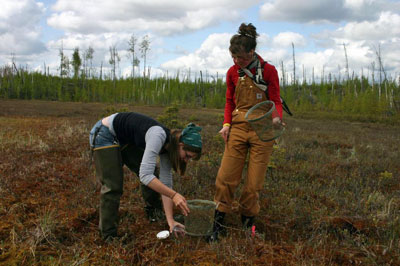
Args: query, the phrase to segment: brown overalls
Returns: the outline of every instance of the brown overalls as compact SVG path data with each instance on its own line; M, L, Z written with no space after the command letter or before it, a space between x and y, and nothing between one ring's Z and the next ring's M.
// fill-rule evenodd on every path
M235 190L240 183L247 155L249 153L247 176L239 202L239 211L242 215L249 216L254 216L258 214L260 209L258 200L259 196L259 191L262 189L270 156L272 152L273 145L273 141L265 142L261 141L250 125L245 119L245 114L251 107L260 102L267 100L265 93L255 85L251 78L246 75L243 77L239 77L235 90L236 108L232 113L232 121L228 141L225 146L225 150L216 180L216 192L214 200L217 204L218 211L229 213L235 211L233 204Z

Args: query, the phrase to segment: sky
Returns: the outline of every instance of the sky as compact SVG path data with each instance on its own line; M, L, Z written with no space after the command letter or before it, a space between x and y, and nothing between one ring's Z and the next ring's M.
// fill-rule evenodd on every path
M201 71L212 77L225 77L227 71L233 63L229 50L229 40L237 31L241 23L251 23L256 27L259 34L256 52L276 68L282 77L282 66L289 80L293 77L293 52L295 57L296 78L300 80L304 77L309 81L313 72L316 79L331 72L333 77L344 77L346 73L346 51L349 74L369 76L379 68L378 53L388 77L400 80L400 0L249 0L245 1L229 0L47 0L0 0L0 67L15 63L17 67L23 67L33 71L43 71L45 66L54 74L59 72L60 58L60 48L71 60L74 47L79 49L81 56L90 46L94 50L92 66L94 73L99 73L101 65L105 74L110 68L110 47L115 47L120 58L118 76L130 76L132 71L128 40L133 36L137 39L136 54L141 63L135 69L136 75L143 72L144 59L139 50L141 41L147 36L150 43L146 58L146 69L153 77L164 76L192 77Z

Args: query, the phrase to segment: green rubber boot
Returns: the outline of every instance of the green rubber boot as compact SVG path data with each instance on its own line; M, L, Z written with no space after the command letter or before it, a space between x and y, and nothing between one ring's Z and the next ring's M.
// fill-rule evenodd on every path
M123 179L122 160L119 145L114 145L110 146L102 147L94 149L94 158L96 170L96 174L101 183L100 208L99 227L101 235L103 239L109 239L117 236L117 231L119 220L119 214L118 216L120 201L123 191Z

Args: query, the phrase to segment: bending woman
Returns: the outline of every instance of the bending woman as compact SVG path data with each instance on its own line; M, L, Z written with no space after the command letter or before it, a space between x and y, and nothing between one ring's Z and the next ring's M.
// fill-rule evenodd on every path
M171 232L175 226L185 229L183 225L175 221L173 217L173 205L179 208L185 216L190 212L184 197L173 189L171 168L181 175L185 173L187 162L192 159L197 160L201 157L202 143L200 134L201 128L191 123L184 130L170 130L155 120L142 114L131 112L125 112L111 115L100 120L95 124L90 133L90 144L93 152L97 176L101 183L99 230L103 239L116 237L119 219L118 212L120 201L123 191L123 168L124 164L139 177L142 184L141 188L146 207L146 212L150 219L154 219L155 212L162 210L160 193L166 218ZM159 179L156 175L156 165L158 156L160 160Z

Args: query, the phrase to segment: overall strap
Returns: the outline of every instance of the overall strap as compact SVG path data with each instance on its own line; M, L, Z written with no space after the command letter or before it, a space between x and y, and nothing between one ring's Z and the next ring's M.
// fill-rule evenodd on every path
M267 93L268 87L267 83L264 81L263 76L263 72L265 61L262 66L259 60L257 60L257 64L256 75L253 75L251 71L247 68L242 68L242 69L246 74L248 76L254 81L255 85L266 93Z
M247 68L242 68L246 75L250 77L254 82L256 86L265 92L268 99L268 86L266 82L264 81L263 76L264 67L266 62L264 61L262 65L261 64L259 60L257 60L257 64L256 75L253 75L251 71ZM291 116L293 115L288 106L282 97L280 97L280 98L282 105L283 110Z

